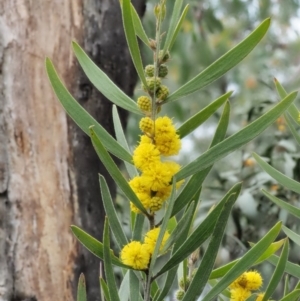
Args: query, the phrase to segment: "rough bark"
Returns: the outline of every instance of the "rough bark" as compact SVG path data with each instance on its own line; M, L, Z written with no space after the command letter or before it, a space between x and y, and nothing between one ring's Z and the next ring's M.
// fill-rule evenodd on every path
M83 105L112 133L111 105L92 87L79 70L71 51L70 44L72 39L79 41L117 84L128 93L131 94L136 79L124 40L119 10L119 1L99 0L61 0L45 1L7 0L0 2L0 268L0 300L74 300L74 289L79 271L86 274L89 287L89 300L99 300L98 274L99 270L99 261L81 247L70 234L69 226L75 223L97 237L101 237L104 212L102 208L97 173L105 173L92 149L88 138L69 120L56 99L51 89L44 70L44 60L46 55L52 58L59 73L67 85ZM138 12L143 11L144 1L136 1ZM127 115L123 113L124 121Z

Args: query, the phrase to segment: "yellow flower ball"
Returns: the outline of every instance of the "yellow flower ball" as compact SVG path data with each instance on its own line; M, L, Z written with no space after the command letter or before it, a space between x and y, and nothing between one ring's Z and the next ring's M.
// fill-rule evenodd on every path
M179 135L177 135L176 130L170 118L166 116L162 117L160 117L155 120L155 145L162 155L169 156L178 154L179 151L181 147L181 141L179 137Z
M263 281L262 277L259 272L255 271L250 271L245 273L246 281L246 289L251 290L255 290L259 289L262 285Z
M130 180L129 183L130 187L132 188L135 193L145 193L150 194L150 185L144 180L143 176L137 176Z
M232 289L240 288L244 288L246 287L246 283L247 279L246 278L245 273L244 273L238 277L235 281L231 283L229 287Z
M148 268L148 266L150 259L150 254L147 247L145 245L138 241L133 241L126 245L125 245L120 254L121 261L125 264L132 267L134 269L140 270L144 270Z
M169 170L169 164L162 162L156 162L152 164L150 164L144 171L143 176L150 184L151 182L151 190L153 191L157 191L168 186L171 180L172 176L173 176L172 171Z
M149 167L149 165L159 162L160 162L160 153L158 149L151 143L147 143L141 141L141 142L138 147L134 150L133 155L133 162L135 166L139 169L143 171Z
M241 288L236 288L232 290L231 290L230 294L231 293L230 301L244 301L248 298L250 297L251 293L249 290L244 289L240 287Z
M263 280L259 272L255 271L250 271L244 273L235 280L230 286L231 289L241 288L252 291L252 290L256 290L260 288L263 282Z
M146 246L149 253L152 254L156 245L157 239L159 235L160 231L160 230L159 226L158 228L155 228L146 233L144 241L144 243ZM167 231L165 233L159 249L161 252L166 242L170 235Z

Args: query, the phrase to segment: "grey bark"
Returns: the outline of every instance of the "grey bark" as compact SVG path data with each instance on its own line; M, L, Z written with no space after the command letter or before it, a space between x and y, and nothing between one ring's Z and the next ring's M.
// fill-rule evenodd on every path
M97 118L109 132L113 134L111 115L111 104L99 93L95 90L81 72L71 51L71 40L75 39L83 46L101 68L106 71L113 81L127 93L132 94L136 78L124 38L118 0L73 0L33 1L8 0L0 2L0 300L74 300L76 286L79 272L84 272L87 278L89 300L99 300L99 260L89 253L75 240L70 231L69 226L74 223L101 240L104 213L101 201L98 180L98 172L107 175L95 154L87 136L81 132L67 116L56 99L45 74L44 65L45 56L51 57L61 77L81 104ZM135 2L138 13L142 13L144 9L144 0ZM115 192L114 182L109 180L113 196ZM127 116L126 112L120 112L125 125Z

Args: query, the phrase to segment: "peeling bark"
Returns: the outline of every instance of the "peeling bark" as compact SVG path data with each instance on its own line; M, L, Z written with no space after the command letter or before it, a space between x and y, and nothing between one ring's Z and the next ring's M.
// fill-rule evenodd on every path
M57 0L49 1L9 0L0 2L0 267L0 300L74 300L74 294L78 273L85 272L87 279L89 300L99 300L99 260L85 250L78 244L70 233L69 226L75 223L96 237L101 238L104 212L101 201L98 180L98 173L106 174L94 152L87 136L80 131L66 115L56 99L47 79L44 67L44 60L47 55L52 58L59 73L80 103L112 134L111 104L98 92L94 89L79 69L71 50L71 40L75 39L84 47L96 62L106 71L113 81L127 93L131 94L136 81L136 77L125 42L120 14L119 1L99 0ZM144 8L144 1L136 1L138 11L142 12ZM122 120L126 123L127 114L121 110ZM110 179L109 184L115 195L114 184Z

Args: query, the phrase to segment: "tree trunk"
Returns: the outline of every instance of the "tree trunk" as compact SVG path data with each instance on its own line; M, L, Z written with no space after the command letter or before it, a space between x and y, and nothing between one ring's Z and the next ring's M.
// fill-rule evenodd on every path
M78 274L83 271L87 278L89 300L99 300L99 260L77 243L70 231L70 225L74 223L101 240L104 214L99 190L98 173L108 176L95 154L88 137L68 118L55 97L45 73L44 60L46 56L52 58L60 75L75 97L112 134L111 105L89 82L82 73L71 51L71 40L75 39L84 47L98 65L107 72L111 79L128 94L132 94L136 81L136 77L125 41L119 5L119 0L60 0L47 1L5 0L0 3L0 261L0 300L74 300ZM136 1L136 8L140 14L144 9L144 1ZM121 110L122 122L126 123L127 113ZM113 196L115 192L114 183L109 179L109 183Z

